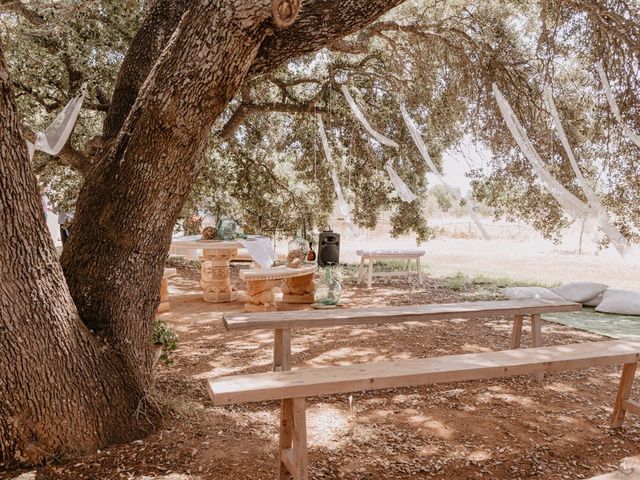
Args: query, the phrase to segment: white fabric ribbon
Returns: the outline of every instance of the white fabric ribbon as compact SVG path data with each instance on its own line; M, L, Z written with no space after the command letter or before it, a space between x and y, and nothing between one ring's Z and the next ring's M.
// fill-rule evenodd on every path
M341 90L354 115L371 135L374 138L380 143L392 148L399 149L399 145L394 141L383 135L374 129L370 124L352 97L346 85L342 84ZM401 200L409 203L414 201L417 197L410 189L406 183L402 180L393 167L391 159L384 165L390 177L390 180Z
M427 165L431 171L438 179L445 189L456 201L460 202L461 198L457 191L446 182L440 173L437 167L429 155L428 150L413 120L401 102L400 107L401 114L413 140ZM483 225L474 209L474 203L470 201L465 204L471 218L482 234L485 240L491 240L491 237Z
M493 92L502 115L512 135L531 164L541 180L545 183L547 189L551 194L570 214L576 218L583 218L590 215L589 207L583 202L570 192L551 175L546 169L543 162L536 151L508 102L499 89L496 84L493 84Z
M34 143L27 141L29 157L31 160L36 150L44 152L51 155L56 155L60 153L72 132L76 122L85 97L87 92L85 83L78 94L72 98L44 132L36 132L36 138Z
M416 200L417 197L410 189L406 184L399 176L395 170L392 165L392 161L391 159L386 162L385 167L389 175L390 180L399 196L404 202L410 203Z
M276 255L271 241L268 237L256 236L250 236L245 239L238 239L238 242L246 249L253 260L264 269L272 266L276 259Z
M640 135L635 133L625 124L620 112L619 108L614 97L603 67L602 63L598 62L596 65L609 105L616 119L622 128L623 130L623 136L630 139L636 146L640 147Z
M329 146L323 121L321 115L317 115L319 127L319 132L326 157L330 167L330 172L336 193L337 197L337 202L339 210L343 216L346 224L352 233L357 237L360 233L357 228L353 223L351 219L350 210L349 206L344 197L344 196L335 167Z
M351 96L345 84L341 85L341 90L347 101L354 115L362 124L369 133L380 143L393 148L399 149L399 145L394 141L376 131L369 123Z
M620 254L624 256L628 249L628 243L612 223L606 210L586 180L581 171L576 160L561 122L559 116L550 88L547 85L544 89L544 99L550 112L557 132L564 149L568 157L577 180L586 197L595 217L599 223L600 227L606 234Z

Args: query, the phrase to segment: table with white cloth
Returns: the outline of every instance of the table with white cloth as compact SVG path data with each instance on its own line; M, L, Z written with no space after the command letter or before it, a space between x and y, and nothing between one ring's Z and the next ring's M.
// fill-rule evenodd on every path
M182 250L202 250L202 254L199 258L201 266L201 276L200 283L203 290L203 300L212 303L218 303L235 301L238 297L238 292L231 282L230 275L230 261L238 254L238 249L244 247L255 262L262 267L268 267L272 265L276 257L271 241L268 237L256 236L250 236L245 239L238 239L231 241L196 239L192 237L174 238L171 247L171 253L177 253Z

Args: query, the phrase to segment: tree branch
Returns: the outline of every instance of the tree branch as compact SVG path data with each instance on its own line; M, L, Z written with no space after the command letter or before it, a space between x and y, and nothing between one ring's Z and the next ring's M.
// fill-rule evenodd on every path
M20 15L32 24L40 26L46 23L46 20L39 14L36 11L29 8L20 0L0 0L0 12L8 12L15 13Z
M188 0L158 0L151 5L131 43L118 74L108 111L104 121L103 134L103 139L108 140L115 137L124 123L138 95L140 88L179 24L180 20L192 2Z
M361 29L397 5L401 4L405 0L370 0L366 1L356 0L310 0L305 3L297 21L288 29L275 34L263 42L248 75L249 79L271 71L292 59L318 50L333 43L342 38Z
M304 2L303 8L292 26L285 30L279 31L264 41L247 78L258 76L269 72L291 59L320 49L345 36L358 30L399 4L405 0L369 0L365 2L358 0L309 0ZM150 8L132 42L119 73L109 109L104 124L103 140L108 140L115 137L122 126L135 100L142 85L169 39L178 25L183 14L187 11L191 4L189 0L157 0Z
M300 114L321 113L329 112L324 108L316 108L315 101L311 101L300 104L280 103L273 102L257 104L255 103L243 103L237 108L221 130L219 135L222 139L226 140L230 139L240 126L250 115L258 113L275 112Z

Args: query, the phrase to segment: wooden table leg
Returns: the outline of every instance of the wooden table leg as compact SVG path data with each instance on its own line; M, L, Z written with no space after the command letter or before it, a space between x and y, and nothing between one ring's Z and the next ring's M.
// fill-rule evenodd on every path
M305 398L282 399L278 463L278 478L281 480L308 480L308 471L307 448Z
M611 422L611 428L621 428L624 421L627 410L626 406L630 403L634 406L638 406L634 403L629 401L632 387L638 363L632 363L624 365L612 415Z
M273 371L282 371L291 369L291 338L290 329L276 329L274 335L274 348Z
M157 313L168 311L170 308L169 297L168 282L168 278L162 278L160 288L160 303L157 310Z
M511 349L515 349L520 348L521 344L522 329L523 323L523 315L515 315L513 325L512 335L511 342Z
M542 347L541 319L540 314L531 314L531 347ZM539 372L534 374L535 380L540 381L544 379L544 373Z
M541 323L541 319L540 314L531 314L531 347L538 347L542 346Z
M365 271L365 258L361 257L358 273L358 275L356 285L360 285L363 279L364 279Z
M369 264L368 265L368 288L372 288L373 268L374 260L371 256L368 260Z

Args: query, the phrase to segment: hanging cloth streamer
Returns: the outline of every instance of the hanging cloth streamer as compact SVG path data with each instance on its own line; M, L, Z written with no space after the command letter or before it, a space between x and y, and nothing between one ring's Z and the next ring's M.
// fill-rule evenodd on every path
M563 127L549 86L544 87L544 99L551 114L555 128L565 151L568 157L577 180L588 201L590 207L602 230L603 230L620 254L624 257L629 247L626 241L615 226L610 221L609 216L604 207L582 174L569 143Z
M457 191L446 182L440 173L437 167L429 155L428 150L413 120L401 102L400 107L401 114L413 140L427 165L431 171L438 179L445 189L456 201L461 202L461 197ZM474 209L475 204L469 200L465 205L470 216L482 234L485 240L491 240L491 237L483 225Z
M341 90L354 115L371 135L374 138L380 143L392 148L399 149L399 145L394 141L376 131L367 120L362 112L359 108L350 94L347 87L343 83ZM417 197L410 189L406 183L402 180L393 167L391 159L386 163L385 168L389 174L390 180L399 197L404 201L409 203L414 201Z
M87 92L86 88L86 84L83 84L79 93L67 103L63 109L44 132L36 132L36 138L34 143L27 141L28 152L31 160L36 150L52 155L58 155L70 136L77 120L83 102Z
M324 125L321 115L317 115L319 127L319 131L325 155L330 166L330 172L336 193L337 197L337 202L339 210L343 216L346 224L352 233L357 237L360 233L357 228L353 223L351 219L350 210L349 206L344 197L343 190L342 190L332 157L328 142Z
M640 136L632 131L625 123L622 117L618 106L614 97L603 67L602 63L598 62L596 65L609 105L616 119L622 128L623 130L623 136L630 139L636 146L640 147Z
M542 161L537 152L531 143L526 133L506 99L498 88L496 84L493 84L493 92L502 115L512 135L541 180L545 183L547 189L556 200L575 218L584 218L590 216L591 213L589 207L558 182L546 169Z
M404 202L410 203L414 201L417 197L410 189L406 184L399 176L395 170L392 165L392 160L388 160L385 165L385 168L389 174L390 180L399 196Z
M362 124L369 133L379 142L384 145L394 148L399 149L399 145L394 141L376 131L369 123L351 96L345 84L341 85L341 90L347 101L354 115Z

